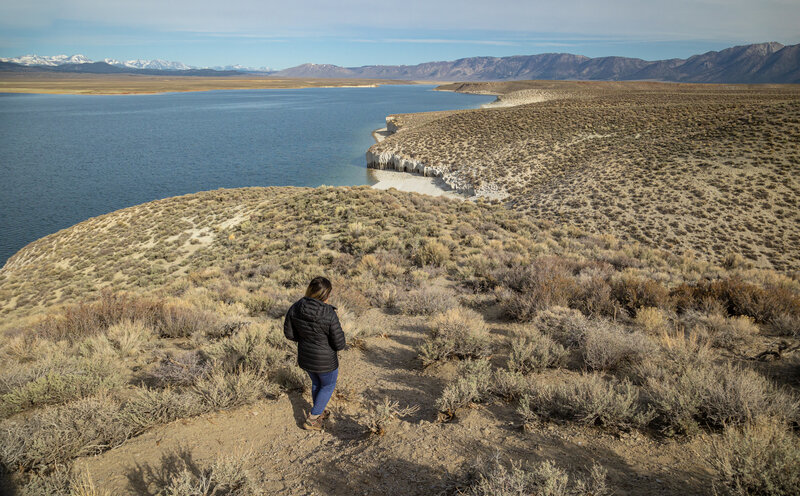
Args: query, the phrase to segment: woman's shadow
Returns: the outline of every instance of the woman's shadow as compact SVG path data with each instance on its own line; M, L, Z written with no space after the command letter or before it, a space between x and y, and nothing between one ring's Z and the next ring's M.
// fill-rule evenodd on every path
M288 398L291 403L293 411L293 416L297 427L302 428L308 413L311 409L311 405L304 396L303 392L297 391L292 391L287 393Z

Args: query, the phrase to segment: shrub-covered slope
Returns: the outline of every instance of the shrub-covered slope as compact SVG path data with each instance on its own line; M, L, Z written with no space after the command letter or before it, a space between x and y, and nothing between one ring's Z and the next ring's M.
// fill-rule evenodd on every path
M541 220L499 206L372 189L320 187L220 190L157 201L94 218L28 245L0 271L0 289L6 302L0 338L0 474L26 494L65 494L93 484L115 494L158 493L191 494L194 486L235 494L363 493L410 494L452 493L501 494L517 486L533 493L556 484L566 494L711 493L711 483L732 494L790 494L800 488L798 448L798 336L800 317L800 282L731 257L727 267ZM318 435L299 434L296 422L306 404L305 378L281 332L282 316L313 275L328 275L348 342L328 430ZM283 462L289 458L305 461L301 472Z
M405 128L369 149L374 155L393 154L438 169L468 190L502 191L509 206L542 219L573 224L597 234L608 234L679 253L693 251L700 257L719 263L731 252L761 266L790 271L800 268L800 185L797 180L800 161L800 91L797 86L674 85L650 83L529 82L467 83L445 87L456 91L501 93L499 105L527 102L537 103L448 113L435 119L398 118Z

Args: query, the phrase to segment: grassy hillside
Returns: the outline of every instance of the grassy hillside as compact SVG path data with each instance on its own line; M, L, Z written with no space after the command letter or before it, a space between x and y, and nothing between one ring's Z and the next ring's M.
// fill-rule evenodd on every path
M92 488L114 494L194 494L198 487L213 487L219 494L346 494L378 492L389 494L507 494L518 485L533 493L548 485L561 485L563 494L711 494L711 484L730 494L790 494L800 488L800 443L794 431L798 424L800 281L732 258L725 268L692 256L585 232L576 226L532 218L500 206L371 189L322 187L219 190L158 201L97 217L37 241L14 256L0 272L0 300L5 301L0 348L0 456L5 478L23 494L68 494ZM341 355L342 373L329 428L322 434L301 432L296 424L308 406L305 380L281 331L282 316L312 276L328 275L350 347Z
M720 264L733 253L757 265L789 272L800 268L800 184L797 179L800 162L800 87L791 86L678 85L645 83L514 82L510 83L467 83L443 86L448 90L501 94L499 104L537 103L451 113L432 119L397 117L404 129L371 148L377 153L391 152L440 169L472 184L477 189L491 185L499 186L509 207L544 220L575 225L597 234L605 233L678 253L694 252L697 256Z

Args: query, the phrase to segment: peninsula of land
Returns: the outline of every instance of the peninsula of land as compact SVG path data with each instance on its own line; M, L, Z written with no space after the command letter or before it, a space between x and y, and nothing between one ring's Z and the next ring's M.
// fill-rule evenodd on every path
M158 76L131 74L118 74L110 75L102 74L0 73L0 93L73 94L102 95L135 94L153 94L171 92L185 92L219 90L264 89L292 89L318 87L372 87L388 84L412 84L412 82L383 79L329 79L260 77L247 75L243 76L209 77L187 76Z
M800 97L799 85L723 85L640 82L517 81L509 82L472 82L441 85L438 90L499 95L489 108L388 116L387 129L392 134L367 150L366 163L372 169L419 173L467 196L502 200L509 208L552 222L573 225L597 234L610 233L625 240L684 254L693 253L718 264L734 253L751 263L780 270L796 270L800 262L797 181Z

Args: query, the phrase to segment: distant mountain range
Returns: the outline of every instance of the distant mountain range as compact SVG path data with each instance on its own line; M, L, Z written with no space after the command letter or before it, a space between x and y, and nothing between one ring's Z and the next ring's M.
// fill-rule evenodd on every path
M209 75L221 76L253 72L277 77L298 78L361 78L448 81L524 80L536 79L565 80L647 80L707 83L800 83L800 44L787 46L774 42L732 47L721 51L713 51L683 59L648 61L636 58L616 57L603 57L591 58L579 55L556 53L503 57L474 57L444 62L431 62L407 66L374 65L358 67L344 67L327 64L306 64L278 71L263 67L259 69L236 66L197 68L180 63L161 60L131 60L123 62L107 58L102 62L94 62L81 55L46 57L31 55L9 59L0 59L0 71L15 71L26 72L42 70L68 72L109 73L131 72L144 74Z
M800 83L800 45L785 46L775 42L732 47L718 52L714 51L684 59L674 59L655 61L621 57L605 57L591 58L578 55L559 53L504 57L474 57L445 62L431 62L409 66L382 66L342 67L325 64L305 64L273 73L274 76L312 78L365 78L462 81L547 79L554 80L650 80L682 82L723 83Z
M200 70L230 71L249 72L275 72L267 67L255 68L238 65L207 67L200 67L190 66L180 62L157 59L149 60L139 59L123 61L107 58L100 62L96 62L82 55L74 55L70 56L64 55L51 56L25 55L20 57L8 58L0 58L0 62L11 63L31 67L58 67L66 65L93 64L105 64L118 68L175 71ZM81 72L77 70L73 72Z

